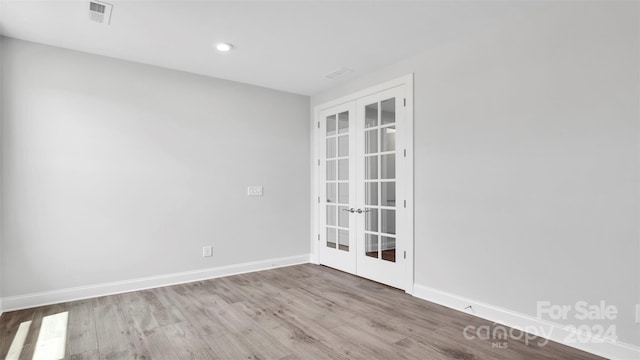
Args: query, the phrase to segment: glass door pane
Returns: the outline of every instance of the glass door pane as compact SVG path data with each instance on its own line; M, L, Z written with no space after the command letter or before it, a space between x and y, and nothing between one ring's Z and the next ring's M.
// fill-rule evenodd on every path
M361 251L368 257L379 259L383 261L396 262L396 148L396 113L395 108L396 98L388 98L365 105L364 128L362 148L364 167L364 195L365 245Z
M326 153L327 157L327 162L334 161L337 168L337 177L327 178L327 188L338 190L336 196L327 198L327 206L337 206L336 213L338 221L331 224L327 218L326 227L336 231L337 235L336 240L327 238L327 247L333 248L344 251L349 251L349 185L350 160L349 155L350 140L348 131L349 127L349 111L345 111L326 117L327 127L326 141L327 147ZM337 120L336 131L329 127Z

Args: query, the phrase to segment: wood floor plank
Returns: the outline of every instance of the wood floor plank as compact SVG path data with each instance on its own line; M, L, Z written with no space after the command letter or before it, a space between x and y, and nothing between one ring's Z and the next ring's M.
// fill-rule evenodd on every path
M146 359L198 359L202 360L269 359L279 360L322 359L342 360L353 359L374 359L443 360L447 359L490 360L596 360L601 358L552 342L543 346L520 339L507 339L506 344L495 339L465 339L463 332L465 326L495 325L485 320L410 296L399 290L326 267L307 264L215 279L6 313L0 317L0 359L5 357L21 323L32 321L20 359L32 359L44 317L68 311L68 325L65 359Z
M451 359L436 350L430 347L424 345L410 338L406 338L398 341L392 345L392 352L400 354L405 358L411 360L421 360L425 359L436 360L446 360Z
M68 323L68 313L66 311L44 317L42 323L33 356L33 360L37 360L60 359L65 357L66 351L66 346Z
M3 313L0 319L0 359L5 358L18 331L21 324L28 321L32 321L30 328L30 332L33 331L33 324L34 314L36 313L36 309L28 309L26 310L9 312L7 313ZM25 338L25 344L27 339Z
M18 360L21 354L24 347L25 341L31 326L31 321L27 321L21 323L18 328L18 330L15 335L12 342L8 352L6 356L6 360Z
M380 342L380 339L362 334L362 330L350 324L345 324L332 329L331 332L337 336L333 341L338 347L344 349L343 351L351 358L364 359L395 359L397 355L393 352L391 347L386 342Z
M97 345L100 353L105 354L110 354L128 350L128 340L127 327L120 316L117 304L102 304L97 300L94 306L94 317L100 320L96 322Z
M178 358L168 340L167 336L162 330L160 325L153 315L149 307L146 306L146 294L135 292L121 295L120 307L121 311L126 312L125 316L130 318L129 324L139 336L140 348L144 349L149 355L151 359L156 359L177 360Z
M64 303L62 304L58 304L40 307L34 315L34 320L32 321L31 330L29 333L25 342L25 346L20 359L24 359L33 360L34 355L43 320L45 317L66 312L68 308L68 303Z
M135 326L135 322L130 318L129 314L120 307L124 297L121 293L120 295L114 295L111 301L98 300L94 306L94 317L97 319L96 324L96 333L98 341L98 350L102 359L103 355L108 358L122 356L136 358L149 358L151 352L146 348L143 335Z
M175 360L179 360L180 358L176 353L167 336L165 332L161 328L157 328L146 332L143 336L143 341L146 348L149 352L150 359Z
M65 360L100 360L100 356L98 351L97 349L95 350L89 351L81 353L69 355L70 356L65 357Z
M199 359L203 360L210 359L214 359L212 348L202 337L194 327L188 323L179 323L165 326L163 330L169 342L179 359Z
M202 294L198 292L192 292L186 285L177 285L166 289L165 295L168 300L174 303L175 307L181 307L184 319L199 331L202 335L209 335L227 330L216 317L215 300L211 294Z
M23 349L21 353L20 359L26 359L31 360L34 352L37 339L43 316L52 314L44 307L40 307L42 308L37 308L33 316L33 320L31 324L30 330L25 340Z
M301 358L295 355L289 355L285 357L280 359L281 360L301 360L304 358Z
M92 302L91 300L84 300L75 302L69 304L69 328L67 342L67 353L73 355L77 355L77 358L82 358L80 354L86 354L97 353L98 347L96 332L96 328ZM85 357L90 355L81 355Z
M254 350L254 349L247 346L245 344L239 337L227 332L222 332L215 334L206 336L205 340L210 346L213 359L263 359Z
M128 313L129 317L133 320L136 327L140 332L144 333L151 332L155 329L161 326L152 313L151 307L147 305L146 297L140 293L137 292L133 293L121 294L121 299L120 308Z
M249 349L255 354L253 358L262 359L279 359L292 354L292 351L285 346L282 342L277 339L270 333L263 329L256 327L242 332L242 333L236 335L248 350Z
M278 359L288 355L292 352L271 335L255 321L241 310L214 295L210 295L209 307L214 309L212 312L216 314L216 318L224 327L223 334L231 334L238 338L243 347L250 350L253 356L260 359ZM209 340L216 335L205 337Z
M122 350L120 351L116 351L104 354L100 352L100 360L123 360L125 359L130 360L149 360L150 358L146 355L142 355L135 351L127 350Z
M346 360L346 358L339 354L326 344L322 335L323 329L312 323L307 321L300 323L291 317L287 317L277 309L268 309L257 307L253 304L245 303L234 303L233 306L242 310L263 328L264 328L295 354L309 358L320 358L342 360Z
M144 297L145 305L150 307L151 313L159 325L164 326L182 322L185 320L182 313L162 296L164 290L160 289L151 289L138 292Z

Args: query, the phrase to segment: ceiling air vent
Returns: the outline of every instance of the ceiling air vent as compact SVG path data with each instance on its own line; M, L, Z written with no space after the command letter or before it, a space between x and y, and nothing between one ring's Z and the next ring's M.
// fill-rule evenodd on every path
M340 68L338 69L325 75L325 78L332 79L334 79L342 76L349 73L353 72L353 70L346 68Z
M106 3L95 1L90 1L89 5L89 19L96 22L105 24L109 24L112 10L112 5Z

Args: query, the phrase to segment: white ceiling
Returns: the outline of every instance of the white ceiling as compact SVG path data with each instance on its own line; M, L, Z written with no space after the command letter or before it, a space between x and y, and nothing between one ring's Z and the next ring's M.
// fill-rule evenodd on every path
M393 1L375 2L353 1L348 2L196 1L134 1L112 0L106 2L114 4L110 26L88 20L88 1L22 1L0 0L0 33L5 36L220 78L306 95L311 95L359 75L424 51L433 50L455 41L462 41L471 34L511 21L527 12L522 3L492 2L407 2ZM224 54L217 52L211 44L224 40L235 45L234 51ZM335 79L326 79L324 75L341 67L353 69L354 73Z

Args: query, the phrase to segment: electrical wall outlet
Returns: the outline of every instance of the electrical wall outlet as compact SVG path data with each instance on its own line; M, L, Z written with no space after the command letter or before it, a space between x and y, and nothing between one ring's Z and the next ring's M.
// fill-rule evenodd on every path
M636 304L636 313L635 320L637 324L640 324L640 304Z
M247 191L247 195L250 196L263 196L263 186L248 186Z
M202 248L204 249L203 250L202 255L204 257L211 257L213 254L213 250L212 246L206 246Z

